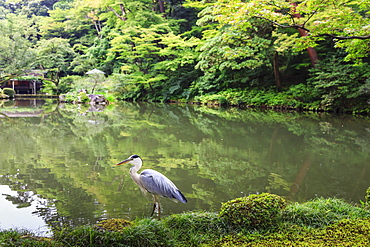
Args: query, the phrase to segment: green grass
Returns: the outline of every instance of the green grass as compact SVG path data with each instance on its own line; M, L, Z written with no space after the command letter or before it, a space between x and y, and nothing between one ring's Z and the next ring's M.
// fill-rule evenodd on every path
M33 246L37 247L54 246L63 246L49 238L41 237L39 237L34 234L27 231L21 230L23 231L9 230L1 230L0 233L0 246L5 246L9 247L16 246Z
M283 212L283 221L303 226L317 228L324 227L344 219L356 220L357 219L370 218L370 211L364 208L352 206L343 200L335 198L331 198L327 199L323 198L319 198L302 204L296 203L292 204L287 207Z
M70 227L55 229L53 238L41 238L25 231L4 230L0 232L0 246L80 246L168 246L370 246L370 213L368 202L360 207L349 204L342 200L334 198L319 198L302 204L296 203L291 204L282 209L278 220L270 223L249 227L232 225L217 213L211 212L188 212L165 217L160 220L151 218L137 219L132 222L121 220L107 220L94 226Z
M175 241L177 246L198 246L213 240L219 236L226 234L229 226L219 217L217 213L205 212L187 212L189 213L178 214L172 215L167 217L162 221L170 231L171 236Z

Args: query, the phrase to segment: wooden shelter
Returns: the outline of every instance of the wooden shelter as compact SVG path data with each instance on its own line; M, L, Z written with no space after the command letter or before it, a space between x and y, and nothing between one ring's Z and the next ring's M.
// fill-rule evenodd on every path
M11 79L7 81L6 81L2 88L10 88L14 89L17 94L35 94L40 91L42 84L39 80L25 80Z
M16 94L36 94L40 91L42 87L42 83L41 78L44 78L44 76L47 72L47 70L31 70L29 71L25 71L25 73L20 77L25 77L25 78L29 77L34 79L17 79L13 78L6 81L1 84L1 88L11 88L15 90Z

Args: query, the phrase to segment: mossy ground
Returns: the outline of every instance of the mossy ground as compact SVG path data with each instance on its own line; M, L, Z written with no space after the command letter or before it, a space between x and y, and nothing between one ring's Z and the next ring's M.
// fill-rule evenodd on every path
M282 210L278 219L269 225L263 225L253 228L231 224L217 213L207 212L188 212L165 217L160 220L148 218L144 219L138 219L132 222L117 219L104 221L94 226L86 226L74 228L67 228L55 229L53 238L40 238L26 232L21 232L4 230L0 232L0 245L9 246L370 246L370 211L367 203L360 207L349 204L339 199L328 198L330 199L319 198L312 201L301 204L296 203L288 205Z

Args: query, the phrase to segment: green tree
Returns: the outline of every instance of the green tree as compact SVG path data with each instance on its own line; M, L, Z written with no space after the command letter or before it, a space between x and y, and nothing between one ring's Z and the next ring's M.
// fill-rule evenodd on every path
M20 74L24 71L32 68L33 62L35 59L35 55L32 46L37 34L35 25L33 23L33 19L29 19L25 16L23 16L12 14L8 14L5 19L0 19L0 34L1 38L0 49L0 65L1 73L10 74Z
M36 60L35 62L40 69L47 70L49 71L49 75L57 87L58 83L61 76L66 75L66 72L70 71L70 65L73 59L75 54L69 43L67 39L57 38L53 38L48 40L41 40L37 42L36 54L37 54Z
M333 42L335 47L344 49L348 53L344 60L349 61L361 62L361 59L367 57L370 50L369 20L367 16L369 12L370 0L365 0L361 1L353 0L324 1L310 0L303 1L298 4L286 0L270 1L264 0L240 2L235 0L229 1L219 0L213 10L216 20L223 25L231 25L234 29L244 30L248 28L253 28L253 19L259 19L267 21L279 29L295 29L302 32L306 32L306 35L281 35L279 41L279 46L301 51L310 47L316 47L324 40L328 38Z
M57 7L54 9L49 11L49 16L41 18L39 22L40 24L40 35L42 35L42 39L60 38L68 40L72 47L77 44L85 46L90 46L94 40L96 36L96 30L93 22L89 16L89 12L92 7L88 8L84 5L78 1L74 1L66 5L62 8Z
M271 81L273 73L273 61L275 50L273 43L274 38L272 36L273 29L271 24L266 21L255 19L251 20L251 26L243 29L237 29L230 25L217 21L217 15L214 5L210 5L200 12L201 17L196 24L204 26L203 37L203 44L200 49L201 53L196 67L205 72L205 76L194 84L200 94L209 93L214 93L229 88L242 88L259 85L266 81ZM270 79L264 76L271 74Z

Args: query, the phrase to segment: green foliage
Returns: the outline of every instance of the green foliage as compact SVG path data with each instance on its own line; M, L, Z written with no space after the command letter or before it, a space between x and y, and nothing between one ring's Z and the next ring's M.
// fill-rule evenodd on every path
M367 101L369 98L368 92L362 89L367 82L370 75L370 66L366 64L355 66L351 64L345 64L341 62L341 60L336 57L331 57L320 63L314 68L310 70L311 75L308 81L311 90L310 95L311 98L321 98L321 106L327 109L335 109L339 108L344 109L352 109L356 107L362 108L367 105Z
M62 101L70 103L85 103L90 101L90 99L88 95L84 92L74 93L70 92L68 93L63 95L63 99Z
M243 197L232 200L222 204L221 210L219 215L227 222L233 225L241 227L252 228L267 228L272 226L276 224L277 220L286 204L285 200L279 196L267 193L263 193L259 195L251 195L247 197Z
M75 55L73 50L70 45L69 40L60 38L53 38L48 40L42 40L38 41L36 50L36 63L41 67L49 70L49 75L54 81L58 82L60 77L66 73L69 69L71 63Z
M16 93L14 89L10 88L5 88L1 91L3 91L3 93L7 95L11 98L13 98L15 94Z
M42 92L48 94L53 95L57 94L58 90L56 89L58 88L54 82L50 80L43 80L43 87L41 91Z
M108 220L104 220L97 223L96 227L101 230L112 231L116 231L118 232L123 230L124 228L129 227L133 224L131 223L133 222L122 219L106 219Z
M75 228L66 228L57 230L54 237L56 241L62 243L63 245L80 246L170 246L172 240L168 238L168 230L163 223L157 220L149 219L137 220L132 226L125 227L117 231L102 231L94 227L87 226Z
M291 4L289 1L279 0L272 3L268 1L255 1L255 0L244 2L218 0L213 9L213 14L220 25L229 25L236 30L245 30L253 28L253 24L256 19L267 21L278 29L286 31L292 28L298 30L302 27L309 34L292 37L284 46L293 48L297 51L301 51L309 47L317 47L326 37L338 39L332 39L336 47L344 48L347 52L346 61L353 60L358 63L364 57L368 57L369 47L368 28L368 16L364 13L368 13L369 0L360 2L356 0L328 2L322 2L314 0L310 0L295 4ZM354 40L354 36L359 38ZM279 44L283 45L284 42Z
M316 101L317 103L316 107L317 106L319 106L320 100L320 93L316 90L310 85L301 83L296 85L292 85L286 92L286 94L290 96L296 100L297 101L305 104L310 104L311 107Z
M215 93L228 88L243 88L248 86L261 85L265 83L266 75L273 74L272 69L272 54L275 52L271 38L272 29L269 23L259 20L253 20L252 23L253 28L237 29L228 24L216 26L211 26L211 30L206 29L203 33L204 36L202 45L199 50L201 51L196 68L203 70L205 75L192 84L198 90L197 94L211 93ZM198 25L204 25L208 23L212 23L217 16L214 12L214 7L208 7L199 14L203 17L198 21Z
M208 72L213 73L217 71L217 70L222 71L226 69L239 70L247 68L252 70L263 65L269 64L269 59L268 54L271 41L267 39L262 38L255 35L251 37L244 33L230 30L226 28L221 30L215 37L209 38L205 44L201 48L200 60L196 67Z
M37 236L33 233L27 231L5 230L1 230L0 233L0 243L5 246L13 247L20 246L29 246L42 247L61 246L58 244L53 242L52 239L44 237L39 237Z
M6 94L2 91L4 90L0 88L0 99L5 99L9 98L9 95Z
M80 102L85 103L90 101L90 99L88 95L87 96L86 92L79 92L77 96L78 100L78 102Z
M263 106L280 108L285 109L292 109L299 108L304 106L304 104L288 93L284 92L280 92L273 88L269 90L262 90L255 88L249 88L244 90L240 89L230 89L223 91L219 92L219 94L211 95L198 96L194 98L195 101L200 102L204 104L208 104L225 105L225 104L243 106Z
M77 96L75 94L71 93L68 93L64 95L64 99L61 101L69 102L67 103L77 102Z
M364 70L358 73L353 72L359 67L348 66L347 68L353 73L348 72L348 76L353 76L352 79L336 77L338 82L333 81L330 73L323 72L319 68L315 69L322 79L321 81L314 80L308 84L301 83L290 87L284 90L278 90L272 87L268 89L251 88L239 89L228 89L215 94L208 94L194 97L194 101L204 104L224 104L240 106L264 107L280 109L295 109L318 110L346 111L367 110L367 103L369 99L369 91L367 88L367 79L363 76ZM324 80L323 73L332 79ZM333 86L324 87L325 83ZM341 90L336 89L340 86Z
M0 65L2 73L16 75L24 74L24 70L27 70L33 68L35 59L34 58L34 52L32 48L34 40L37 34L37 27L32 23L35 21L34 18L28 18L23 15L8 14L5 19L3 16L0 20L0 35L2 38L0 45Z
M183 92L184 88L188 87L192 79L190 76L195 74L193 72L198 54L195 49L199 43L199 39L193 37L189 39L176 35L173 27L168 23L159 23L145 28L128 28L125 33L114 38L111 42L112 47L107 59L112 59L116 57L122 61L121 71L125 74L121 76L121 80L117 87L123 98L135 99L140 98L146 100L165 101L175 97Z
M370 186L366 191L365 202L370 205Z
M335 243L336 246L353 246L354 244L358 246L368 246L370 243L370 241L368 237L370 233L370 223L369 219L355 219L357 220L349 219L344 219L334 224L329 226L322 231L322 235L319 237L323 242L325 241Z
M108 102L115 102L116 101L116 97L113 95L109 93L102 93L102 94Z
M226 98L222 95L212 94L214 95L207 95L199 97L195 97L195 101L205 104L216 105L224 105L228 104L228 102Z
M78 89L83 89L81 88L76 88L76 85L79 80L81 80L81 77L79 76L68 76L61 78L61 79L58 85L58 91L61 93L66 93L72 90L73 88L77 90Z
M283 220L299 225L312 227L317 228L326 226L337 222L343 219L349 219L353 220L370 217L370 211L357 207L351 205L347 203L343 200L334 198L327 199L323 198L318 198L311 201L301 204L296 203L288 205L283 212Z
M128 0L118 2L111 0L80 0L56 2L43 1L37 4L28 2L4 3L0 22L2 42L0 46L0 64L2 72L10 75L19 74L32 69L44 69L48 71L47 76L52 82L46 81L43 92L57 94L82 89L111 92L119 99L158 101L164 102L172 100L191 101L198 100L202 103L262 106L288 108L299 108L336 111L344 109L358 112L370 110L368 103L370 89L369 70L369 0L359 1L355 0L323 3L315 0L309 0L293 4L286 0L266 1L251 0L242 2L235 0L230 1L220 0L207 2L189 1L166 1ZM82 76L94 66L106 72L108 85L92 83L86 80L69 77ZM310 62L306 52L308 46L316 50L320 61L314 69L308 70L317 60ZM341 54L333 58L330 54ZM279 89L271 88L276 84Z
M40 35L46 40L52 40L57 38L70 40L70 46L72 47L76 44L89 47L94 40L96 32L94 25L94 21L99 25L99 20L94 19L94 14L96 13L93 7L94 5L87 6L88 2L80 1L63 1L63 3L56 3L54 8L49 10L48 15L42 18L39 18L38 22L40 25Z
M301 224L293 217L285 217L275 220L277 216L285 206L285 201L276 195L265 194L257 197L253 196L254 206L251 210L257 215L252 217L258 221L257 214L264 218L269 214L273 219L264 219L270 222L263 228L258 227L252 231L244 231L251 228L243 223L243 227L239 224L240 220L236 219L240 227L235 228L235 222L229 222L222 214L222 207L220 214L207 212L190 212L172 215L165 217L160 221L155 219L137 219L132 222L121 219L111 219L102 221L94 226L64 227L57 227L53 229L53 239L38 237L31 233L24 231L0 230L0 242L7 246L136 246L262 246L326 246L329 242L330 246L366 246L370 244L370 223L369 216L370 212L356 207L337 199L316 199L314 204L310 202L302 204L305 209L307 220L311 217L318 218L309 212L321 211L320 215L325 218L330 214L338 215L329 221L321 220L326 223L318 225L309 219L305 224ZM288 206L284 211L297 211L297 207ZM245 219L246 215L239 215L240 219ZM271 220L274 221L274 227L271 227ZM247 209L239 208L239 212ZM238 198L227 203L242 199Z
M268 234L234 235L230 235L222 238L213 245L211 246L244 246L242 247L251 246L255 247L274 246L312 246L316 247L327 246L368 246L370 243L368 236L370 229L370 221L367 219L362 219L360 220L342 220L324 229L305 229L288 225L284 225L279 231Z
M218 217L217 213L205 212L188 212L190 213L176 214L167 217L163 220L165 224L171 231L172 237L178 242L188 246L198 246L207 242L224 234L227 229L227 224Z

